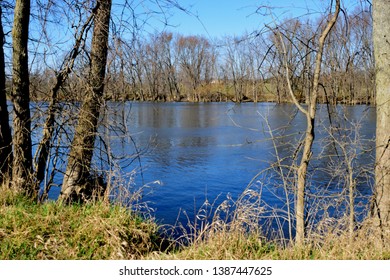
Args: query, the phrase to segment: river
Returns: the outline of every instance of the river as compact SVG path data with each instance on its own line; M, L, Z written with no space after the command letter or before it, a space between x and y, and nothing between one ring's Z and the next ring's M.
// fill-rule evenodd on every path
M104 147L116 156L110 159L121 168L122 174L129 181L121 183L135 190L147 184L142 193L142 199L153 211L153 215L160 224L187 224L188 220L193 221L206 201L210 211L227 198L234 202L246 188L260 188L265 211L264 217L278 214L283 215L286 205L285 196L281 177L278 171L276 154L281 159L283 164L290 165L295 162L292 158L304 133L306 119L292 104L254 103L235 104L231 103L109 103L101 130L102 139L107 139ZM313 159L311 163L308 190L309 196L318 193L332 199L341 199L337 195L345 191L345 182L342 178L345 174L342 151L334 141L329 141L329 132L330 124L338 128L332 130L339 142L344 144L352 161L356 185L356 209L362 216L366 211L372 186L372 175L374 159L375 109L367 106L340 106L329 111L326 105L318 105L318 114L316 122L316 138L313 148ZM50 194L51 199L58 196L59 189L54 187ZM96 153L95 158L98 167L100 153ZM283 174L287 174L289 168L283 168ZM98 141L97 147L102 147L102 142ZM287 197L292 198L292 188ZM293 176L289 176L284 179L292 180ZM336 205L331 212L336 213ZM271 209L280 209L279 213ZM318 202L318 198L312 200Z

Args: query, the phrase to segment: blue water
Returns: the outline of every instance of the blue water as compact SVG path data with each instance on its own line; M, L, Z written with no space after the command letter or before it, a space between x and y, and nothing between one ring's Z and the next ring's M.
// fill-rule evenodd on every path
M246 188L261 189L264 207L286 210L284 189L278 186L283 181L273 168L267 171L276 161L275 144L279 156L287 166L293 162L292 156L304 134L305 119L293 105L266 103L255 104L209 103L109 103L106 115L102 118L101 135L113 156L112 161L120 167L122 176L129 179L122 184L134 190L149 185L143 190L142 201L148 204L159 223L172 225L176 223L186 224L188 219L193 220L206 200L217 205L230 196L234 202ZM340 107L332 113L331 123L340 128L335 133L339 139L349 139L353 142L347 148L358 153L353 163L357 182L357 208L362 214L368 203L368 198L371 193L371 178L369 174L373 170L375 121L375 109L366 106ZM325 140L328 135L326 131L330 126L329 114L325 105L319 105L317 121L316 140L313 149L313 159L310 166L311 174L308 189L312 194L324 189L328 195L342 192L343 184L333 178L339 176L330 169L341 161L339 149ZM107 168L107 164L103 164L100 157L103 153L96 152L95 157L95 167ZM60 189L54 186L50 194L51 199L57 197ZM359 122L358 141L352 127ZM58 173L57 180L60 185L62 175ZM102 141L97 141L97 148L102 147ZM273 142L269 129L272 129Z

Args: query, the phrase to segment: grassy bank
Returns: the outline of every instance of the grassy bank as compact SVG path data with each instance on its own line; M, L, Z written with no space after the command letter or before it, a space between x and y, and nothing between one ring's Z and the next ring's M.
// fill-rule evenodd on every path
M47 202L43 204L37 204L20 195L7 191L2 191L0 195L0 259L130 259L139 258L151 251L159 249L156 244L157 238L157 226L152 222L146 221L122 207L110 205L102 202L83 205L75 205L67 206L52 202Z
M353 238L343 231L328 232L322 236L314 235L310 236L304 249L288 245L282 246L280 242L275 241L271 242L265 240L254 227L249 232L243 226L242 222L235 221L227 223L217 220L205 228L195 236L184 236L187 245L170 252L161 252L161 240L158 235L158 226L152 221L143 220L137 215L120 206L116 206L101 202L82 205L65 206L54 202L39 204L32 202L20 195L7 191L2 190L0 196L0 259L136 259L153 259L157 260L170 259L390 259L390 239L386 235L383 240L379 233L367 226L359 230Z

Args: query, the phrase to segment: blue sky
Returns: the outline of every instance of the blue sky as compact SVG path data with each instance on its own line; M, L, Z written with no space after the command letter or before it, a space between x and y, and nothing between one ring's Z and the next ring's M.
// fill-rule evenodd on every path
M272 9L273 14L280 19L301 16L309 14L316 17L323 13L329 5L330 0L317 0L313 1L307 0L296 0L294 1L288 0L195 0L177 0L181 5L189 10L192 16L178 10L173 11L173 16L169 19L169 23L176 27L166 27L171 31L187 35L204 35L207 37L214 38L226 35L241 35L246 31L250 32L254 30L258 30L264 27L264 23L268 23L272 22L272 18L256 13L257 8L263 5L276 8ZM360 0L343 0L342 5L351 10L352 6L360 3ZM266 8L261 10L265 12Z

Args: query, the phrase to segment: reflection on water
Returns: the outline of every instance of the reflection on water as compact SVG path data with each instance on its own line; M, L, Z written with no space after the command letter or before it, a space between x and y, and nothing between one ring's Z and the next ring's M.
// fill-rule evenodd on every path
M191 219L195 216L194 212L206 200L220 202L230 194L235 200L253 180L254 186L263 185L262 198L269 206L285 209L284 188L274 187L284 179L277 172L282 170L286 180L294 180L294 174L288 173L288 168L275 169L276 157L286 166L299 162L299 157L294 158L298 144L304 135L305 119L293 105L264 103L259 104L205 103L132 103L110 103L105 122L110 124L101 127L102 134L111 136L110 151L119 158L128 154L128 159L118 160L126 173L137 169L135 181L138 186L157 181L163 183L154 188L152 193L145 194L144 198L155 211L156 218L162 223L175 224L180 209L185 209ZM353 163L356 174L358 208L363 209L367 204L367 197L371 192L370 179L363 170L373 171L373 139L375 131L375 110L366 106L339 107L335 110L328 112L326 105L319 105L316 127L316 138L313 148L313 158L310 166L311 174L308 189L309 195L321 190L321 194L339 193L344 187L344 182L339 180L341 175L333 170L344 170L340 148L329 140L329 135L326 131L332 125L338 129L333 130L336 138L341 142L351 143L347 148L351 154L356 153ZM58 187L50 195L54 198L58 193ZM140 152L141 156L139 160L133 156ZM262 170L270 169L265 173L258 175ZM318 199L311 199L310 203L318 202ZM182 224L187 223L183 217Z
M156 219L168 224L175 223L179 210L184 208L190 216L194 216L194 209L198 208L205 200L224 199L229 193L234 198L238 197L259 172L276 162L276 151L283 164L291 165L293 161L292 156L304 134L305 120L293 105L286 104L252 103L242 104L220 103L191 104L186 103L130 103L126 104L111 104L110 109L117 114L110 114L111 122L120 123L126 114L126 129L131 135L138 148L149 146L148 152L141 156L142 176L138 176L136 181L138 185L159 180L163 184L144 197L155 210ZM355 137L349 132L352 123L359 122L360 141L355 148L358 154L354 163L357 171L360 163L372 169L373 160L372 141L375 130L375 111L365 106L339 107L337 112L328 112L326 105L320 105L318 111L316 139L313 149L314 153L310 168L315 171L310 178L309 193L313 189L340 190L341 186L337 186L337 182L328 183L335 178L329 172L332 165L336 165L342 159L337 157L338 148L326 141L328 135L325 130L330 127L330 123L338 127L338 137ZM270 205L283 208L284 202L274 194L283 196L283 189L269 191L265 188L261 197ZM358 195L369 195L371 191L365 178L366 174L359 174L363 177L357 180ZM115 154L135 153L134 144L120 145L113 145ZM282 178L274 174L264 177L260 177L253 182L272 179L274 183ZM268 129L272 129L274 141L270 141L271 135Z

